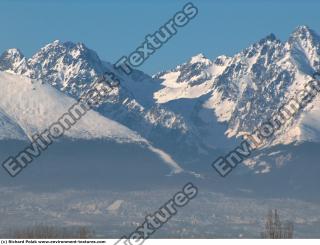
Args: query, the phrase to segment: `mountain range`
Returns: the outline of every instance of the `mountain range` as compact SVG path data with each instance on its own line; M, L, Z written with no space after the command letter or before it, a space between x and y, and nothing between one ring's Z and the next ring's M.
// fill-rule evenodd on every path
M212 161L222 153L232 149L245 133L249 133L270 118L272 114L311 79L313 74L320 70L320 36L307 26L298 26L286 41L280 41L274 34L270 34L231 57L223 55L211 60L202 54L196 55L184 63L168 71L163 71L151 76L136 69L129 75L114 69L111 63L101 60L96 53L81 43L55 41L42 48L30 58L26 58L19 49L7 49L0 57L0 141L26 141L33 134L41 131L65 112L70 104L89 90L96 78L104 72L114 72L120 79L120 86L112 91L107 97L100 101L98 107L92 111L64 136L68 140L75 141L106 140L115 144L131 144L136 145L153 155L151 161L160 161L169 166L168 173L179 173L190 170L204 176ZM279 167L273 167L276 159L260 160L264 157L272 155L272 149L289 146L296 147L309 143L317 145L320 141L320 96L281 128L269 141L264 149L268 154L257 155L245 162L244 173L265 174ZM284 158L283 162L290 162L291 158ZM134 154L127 158L136 158Z

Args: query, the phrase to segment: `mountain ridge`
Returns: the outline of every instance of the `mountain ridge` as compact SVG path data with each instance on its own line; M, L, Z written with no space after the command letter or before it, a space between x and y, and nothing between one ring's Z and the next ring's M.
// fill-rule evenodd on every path
M11 49L2 55L0 61L0 70L42 80L71 97L76 99L88 90L95 79L105 71L114 72L121 79L121 85L110 93L104 101L100 101L96 111L105 116L137 132L155 146L167 152L175 159L186 164L207 160L222 150L232 147L246 133L250 133L269 118L275 111L310 80L313 73L320 69L320 37L307 26L298 26L286 41L282 42L272 33L232 56L222 55L211 61L202 54L195 55L186 62L168 71L163 71L151 76L135 69L129 76L114 69L110 63L101 60L96 53L80 43L55 41L47 45L27 60L18 49ZM311 104L289 122L270 139L268 145L299 143L304 141L319 142L320 126L311 121L320 114L316 109L320 102L318 96Z

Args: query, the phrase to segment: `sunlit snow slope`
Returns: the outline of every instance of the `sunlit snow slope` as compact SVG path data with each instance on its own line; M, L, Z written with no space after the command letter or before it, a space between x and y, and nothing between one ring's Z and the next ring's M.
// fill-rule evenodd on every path
M0 72L0 124L4 126L0 130L0 137L8 139L24 139L29 138L36 133L40 133L48 128L52 123L57 122L62 115L68 112L68 109L77 102L49 85L38 80L34 80L18 75L11 74L6 72ZM182 170L175 161L167 154L161 150L154 147L145 139L133 131L122 125L101 115L94 111L89 111L68 131L64 135L69 138L84 139L105 139L113 141L117 143L134 143L146 146L148 150L154 153L170 166L174 172L178 172Z

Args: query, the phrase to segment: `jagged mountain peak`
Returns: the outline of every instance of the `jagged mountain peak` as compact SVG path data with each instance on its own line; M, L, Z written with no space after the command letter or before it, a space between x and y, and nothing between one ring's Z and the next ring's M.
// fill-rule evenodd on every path
M301 25L296 28L295 29L292 33L291 36L303 36L308 37L313 36L317 36L316 32L310 28L311 27L305 25Z
M7 50L3 53L3 55L7 55L20 57L22 58L24 57L23 53L18 49L16 48L11 48Z
M258 58L259 56L263 56L267 54L274 55L272 54L276 51L280 52L283 46L283 43L278 39L277 39L275 35L271 33L272 34L270 34L251 45L247 48L241 52L234 56L236 57L240 57L241 61L244 58L250 59L255 57Z
M293 59L299 67L299 69L304 71L305 73L310 74L320 69L320 36L313 30L306 26L298 26L295 30L290 36L289 41L288 39L287 45Z
M78 49L85 52L86 52L90 51L94 53L96 52L88 48L85 44L81 42L77 42L67 41L64 42L60 40L56 40L50 43L49 43L42 48L40 49L43 50L48 50L56 48L64 48L67 50Z
M65 42L62 42L58 40L56 40L53 42L48 44L44 47L31 58L31 63L33 62L37 62L37 59L44 59L42 58L49 59L58 59L62 57L68 56L69 59L78 60L80 59L95 63L101 65L101 61L99 57L96 52L88 48L82 43L74 43L69 41ZM63 61L67 62L68 60L66 57Z
M196 55L191 58L191 59L187 62L191 64L202 63L207 65L211 64L211 62L207 57L206 58L204 54L200 53Z
M247 50L251 50L253 49L260 50L264 48L270 48L272 47L281 45L283 43L274 35L276 34L271 33L267 35L254 43L248 47L249 48L244 49L244 53Z
M264 45L262 44L273 42L278 43L281 41L274 35L276 34L271 33L270 34L260 40L259 43L260 45Z
M296 28L291 34L288 41L290 44L299 43L304 43L309 42L313 45L318 44L316 43L320 42L320 36L313 30L307 26L303 25Z
M209 71L214 63L209 59L207 58L201 53L192 57L186 62L181 65L178 65L175 69L171 70L169 76L170 77L168 80L168 73L166 72L161 72L155 75L154 77L155 79L166 80L169 82L174 80L174 83L187 83L191 86L195 85L200 84L206 80L211 76ZM165 77L162 76L165 75Z
M46 44L43 48L42 46L41 50L53 49L51 48L56 47L62 47L69 48L78 47L82 47L86 49L89 49L83 43L79 42L75 43L76 42L68 41L55 40L50 43Z
M71 96L76 97L80 95L84 89L88 88L96 76L104 71L104 66L96 52L86 47L83 43L63 42L59 40L56 40L46 45L42 48L29 59L25 69L20 69L20 73L35 79L41 79L51 84L60 90L65 90Z
M15 70L17 66L19 66L22 61L25 57L22 52L18 49L14 48L12 48L3 52L1 56L0 57L0 70Z

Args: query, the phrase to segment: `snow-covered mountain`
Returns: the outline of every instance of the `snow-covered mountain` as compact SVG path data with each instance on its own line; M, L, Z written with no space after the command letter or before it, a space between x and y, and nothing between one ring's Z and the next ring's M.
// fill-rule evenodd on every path
M59 90L76 99L84 93L88 91L98 75L105 71L114 72L121 79L121 86L113 90L104 101L101 101L97 111L103 115L120 123L137 132L157 147L163 149L180 161L189 159L194 157L194 151L200 153L208 148L202 141L197 132L197 128L184 119L180 113L175 113L155 102L152 95L161 88L160 83L156 81L149 76L140 71L136 70L129 76L113 69L113 66L107 62L101 61L95 52L89 49L83 44L76 44L69 42L54 41L41 49L34 56L27 60L20 51L16 49L11 49L3 53L0 63L0 70L12 72L35 79L39 79L50 84ZM186 151L193 154L185 154L186 149L190 149Z
M223 55L211 60L200 54L193 57L185 63L169 71L161 72L151 77L137 69L129 76L114 69L110 63L101 60L95 52L89 49L83 44L55 41L45 46L28 60L18 49L11 49L4 52L0 59L0 70L43 81L69 96L76 99L88 90L98 75L106 71L112 71L121 79L121 86L111 92L105 100L100 102L96 110L102 116L126 126L148 140L153 145L167 152L175 159L183 164L200 163L214 158L219 151L230 149L245 132L250 133L269 118L284 103L310 80L313 73L320 69L320 37L307 26L299 26L285 42L278 40L275 35L271 34L231 57ZM320 142L319 109L319 95L303 112L299 113L270 139L269 145L286 144L305 141ZM32 131L32 125L24 125L11 118L5 110L0 112L2 124L8 129L6 132L14 131L11 137L20 137L24 131ZM103 134L102 129L97 130L96 134ZM98 125L92 121L92 125Z
M163 88L154 94L157 102L175 111L172 104L180 100L196 100L202 102L189 109L197 113L196 118L203 123L208 119L207 109L211 111L209 118L226 124L228 129L224 132L227 137L238 137L246 133L250 133L264 122L271 118L272 113L276 112L284 103L311 80L314 73L320 69L320 38L315 32L305 26L300 26L294 31L286 42L282 42L276 38L274 34L271 34L232 57L221 56L212 62L201 54L194 57L186 63L170 71L157 74L155 78L162 79ZM320 114L318 108L320 96L318 96L309 106L286 125L272 138L270 144L275 145L281 143L287 144L295 142L312 141L319 142L320 126L318 122Z
M44 83L40 80L31 79L27 77L6 72L0 72L0 122L2 126L0 130L2 140L22 140L31 139L32 135L42 133L44 130L49 129L51 124L55 122L71 108L76 102L74 99L58 91L48 84ZM163 151L154 147L145 139L137 133L122 125L94 111L88 111L77 123L68 130L65 131L64 137L76 140L82 139L89 140L95 140L100 139L117 144L135 144L154 154L168 165L170 171L177 173L182 171L181 167L167 154Z
M15 130L17 135L21 128L25 132L26 136L30 136L36 133L39 133L49 128L52 123L56 121L77 101L61 93L47 84L43 84L40 80L33 80L26 77L2 72L0 74L0 84L1 88L0 95L0 108L6 115L4 120L8 117L19 125ZM146 142L142 138L132 131L125 127L107 118L100 115L96 112L90 111L85 117L73 126L70 130L66 131L66 136L74 138L109 138L113 140L136 142Z

